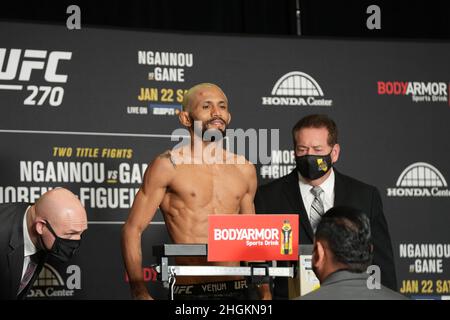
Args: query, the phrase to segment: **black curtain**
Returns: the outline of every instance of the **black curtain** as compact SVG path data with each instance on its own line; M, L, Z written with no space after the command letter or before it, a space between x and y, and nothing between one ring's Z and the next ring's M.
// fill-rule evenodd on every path
M450 38L450 0L429 0L425 1L399 0L254 0L131 0L124 1L112 0L107 1L51 0L26 1L20 0L3 0L0 5L0 19L35 21L65 24L67 18L66 9L71 4L80 5L82 16L82 25L93 25L175 31L275 35L296 35L297 31L295 14L296 2L300 3L302 36L377 37ZM367 30L366 25L366 8L372 4L380 5L381 11L382 30Z

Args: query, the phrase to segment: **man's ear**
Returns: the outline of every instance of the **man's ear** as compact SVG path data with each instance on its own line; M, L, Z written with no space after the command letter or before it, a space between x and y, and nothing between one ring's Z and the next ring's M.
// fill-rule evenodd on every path
M338 161L340 153L340 146L339 144L335 144L333 147L331 154L331 157L332 163L336 163Z
M189 116L189 112L185 111L181 111L178 116L179 116L179 120L182 125L190 128L192 125L191 117Z
M43 234L44 222L38 221L35 222L35 226L36 232L40 235L42 235Z
M316 264L321 265L325 264L324 263L325 257L325 249L322 242L319 240L317 240L315 244L316 248L315 252L316 256Z
M229 113L229 117L228 120L227 125L229 125L231 121L231 113Z

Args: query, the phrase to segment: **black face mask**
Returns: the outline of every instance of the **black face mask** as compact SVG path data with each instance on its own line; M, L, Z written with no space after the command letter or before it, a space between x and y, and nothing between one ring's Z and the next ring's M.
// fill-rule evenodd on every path
M58 237L51 226L48 221L45 221L48 229L53 235L55 239L54 243L51 249L47 250L48 254L54 257L62 262L68 262L73 256L79 247L81 243L81 239L77 240L66 239Z
M305 178L309 180L315 180L320 178L326 174L330 170L332 166L331 156L331 152L327 155L312 155L296 156L296 167L300 174Z

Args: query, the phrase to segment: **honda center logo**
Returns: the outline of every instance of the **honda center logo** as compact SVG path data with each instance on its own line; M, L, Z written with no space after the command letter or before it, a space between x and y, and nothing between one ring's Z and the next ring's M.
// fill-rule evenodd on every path
M450 190L448 189L446 180L436 167L424 162L418 162L412 164L402 171L398 179L395 188L387 188L387 197L445 197L450 196Z
M299 71L293 71L282 76L275 84L269 97L262 97L262 105L283 106L332 106L332 100L324 98L323 90L314 78L307 74Z

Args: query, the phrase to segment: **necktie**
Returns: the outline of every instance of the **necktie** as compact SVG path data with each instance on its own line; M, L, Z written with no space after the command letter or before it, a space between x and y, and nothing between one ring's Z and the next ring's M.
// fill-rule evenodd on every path
M31 255L33 256L30 256L30 260L25 272L23 276L19 287L18 294L19 296L23 290L28 284L32 278L38 265L35 261L35 255Z
M317 226L320 221L322 216L324 213L324 209L322 201L319 196L323 193L323 190L318 186L311 188L310 192L314 195L314 199L311 206L310 215L310 220L312 228L315 234Z

